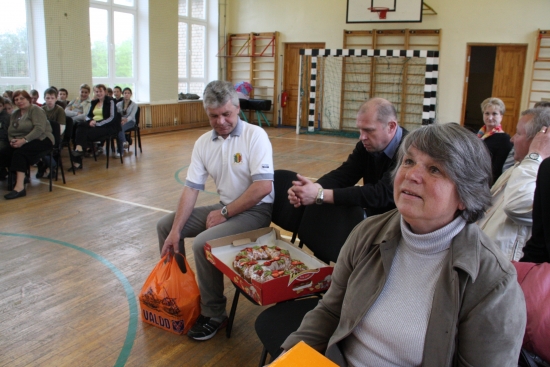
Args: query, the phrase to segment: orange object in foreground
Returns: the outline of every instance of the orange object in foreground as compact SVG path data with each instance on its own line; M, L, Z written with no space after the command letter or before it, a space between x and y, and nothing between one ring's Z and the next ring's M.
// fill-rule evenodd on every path
M176 334L186 334L200 314L200 295L194 274L183 255L179 254L172 255L168 260L167 255L159 261L145 282L139 296L141 311L141 317L144 322Z
M305 342L301 341L274 362L269 365L269 367L337 367L337 365L308 345Z

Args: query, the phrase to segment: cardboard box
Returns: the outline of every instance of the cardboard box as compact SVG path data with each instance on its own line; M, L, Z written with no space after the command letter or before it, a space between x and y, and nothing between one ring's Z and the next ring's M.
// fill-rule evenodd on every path
M337 367L338 365L333 362L302 341L301 341L274 362L269 365L271 367L298 367L296 366L305 367Z
M330 284L333 268L311 255L307 254L300 249L281 239L280 232L276 228L267 227L261 229L208 241L205 246L205 253L208 260L213 264L260 305L267 305L327 290ZM261 283L254 280L250 284L234 270L233 263L238 252L245 248L254 246L258 238L275 230L276 238L281 241L276 245L290 252L291 258L301 260L309 269L294 276L287 275Z

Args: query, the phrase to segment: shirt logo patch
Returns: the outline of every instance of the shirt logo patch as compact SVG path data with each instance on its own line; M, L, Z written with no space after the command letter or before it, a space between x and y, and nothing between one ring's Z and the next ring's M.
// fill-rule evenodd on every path
M234 163L241 163L242 161L242 154L240 153L236 153L234 156Z
M267 169L269 168L269 164L262 164L262 168Z

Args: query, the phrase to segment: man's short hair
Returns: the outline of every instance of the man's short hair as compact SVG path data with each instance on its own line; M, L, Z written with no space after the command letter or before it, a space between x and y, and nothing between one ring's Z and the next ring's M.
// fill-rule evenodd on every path
M218 108L225 105L229 100L234 106L239 107L239 99L237 94L232 83L225 81L216 80L209 83L206 87L203 94L203 105L205 109L210 108Z
M120 90L122 93L122 88L119 86L115 86L113 89L113 90L116 89Z
M486 99L481 103L481 109L482 113L484 113L486 108L490 106L493 106L498 108L502 116L505 112L505 105L503 101L501 99L493 97L491 97Z
M359 109L358 116L366 112L368 106L374 105L377 114L376 118L379 123L386 125L392 120L397 122L397 112L395 108L392 103L384 99L380 98L373 98L368 100L361 105Z
M532 119L525 124L526 135L528 139L533 139L537 133L541 130L542 127L550 127L550 108L533 108L523 111L520 116L532 115Z
M550 101L540 101L536 103L535 102L534 108L546 108L550 107Z
M53 95L57 98L58 97L58 93L57 89L50 87L51 88L47 88L44 92L44 95Z
M68 92L65 88L61 88L60 87L59 92L66 92L64 93L68 95Z
M36 90L35 89L31 89L29 93L29 95L34 96L39 96L39 92Z

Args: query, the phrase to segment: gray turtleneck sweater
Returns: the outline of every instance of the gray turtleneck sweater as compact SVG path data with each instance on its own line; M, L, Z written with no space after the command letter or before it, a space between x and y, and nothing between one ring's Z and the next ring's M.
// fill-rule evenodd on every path
M378 367L413 366L421 366L425 336L430 315L435 287L445 258L448 252L452 239L462 230L466 223L462 217L457 217L453 222L431 233L420 235L412 233L408 224L401 219L402 236L386 282L380 295L368 312L344 343L344 354L350 366L374 366Z

